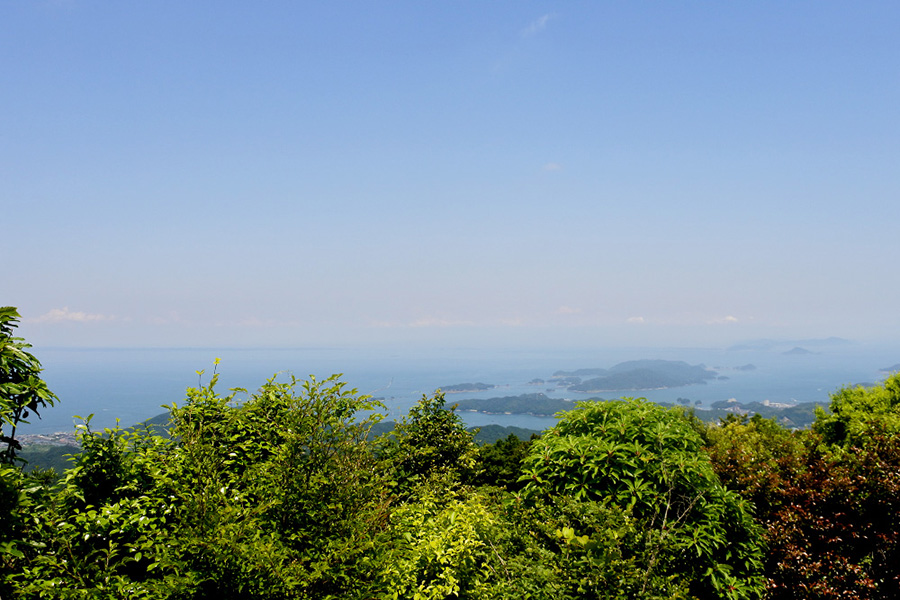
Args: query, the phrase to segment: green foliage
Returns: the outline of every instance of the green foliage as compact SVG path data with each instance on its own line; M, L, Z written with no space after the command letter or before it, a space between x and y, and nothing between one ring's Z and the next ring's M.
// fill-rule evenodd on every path
M69 457L74 453L78 453L78 447L74 445L26 444L18 455L25 463L22 468L28 473L35 470L52 471L58 476L70 466Z
M800 465L782 488L778 502L764 507L771 550L768 557L772 598L897 598L900 594L900 436L900 375L893 375L880 386L844 388L833 394L829 412L820 410L799 456Z
M541 436L540 430L531 429L513 426L504 426L493 424L476 427L478 428L469 427L468 431L472 432L476 444L483 445L494 444L499 441L508 438L511 434L522 440L526 440Z
M865 446L833 453L821 444L810 444L802 456L803 466L782 490L780 500L767 514L769 552L767 556L770 593L772 599L816 598L820 599L859 598L887 600L900 597L900 446L896 438L877 433L868 439Z
M13 589L8 578L18 571L29 548L29 544L25 538L29 519L33 516L34 504L33 496L36 491L21 470L0 462L0 535L0 598L9 597Z
M159 482L164 480L158 466L166 449L160 440L117 428L104 430L103 434L92 433L87 422L81 429L81 452L73 458L74 467L67 472L61 487L52 494L47 490L35 505L34 514L23 537L30 549L19 571L9 576L7 581L24 597L73 598L100 598L109 597L154 598L172 582L160 580L167 569L158 568L167 548L166 526L170 519L171 508L159 490Z
M13 498L19 510L31 501L33 517L13 531L18 545L3 549L5 588L22 597L75 598L303 598L352 597L360 582L371 581L375 570L370 563L372 540L387 520L385 486L376 469L376 460L364 442L378 405L348 389L334 377L321 381L268 382L244 403L236 403L234 393L224 397L215 393L216 376L208 386L189 390L185 406L172 408L172 438L160 436L147 429L90 431L89 420L81 428L81 447L57 492L22 497L21 472L5 468L1 492L18 491L18 496L2 493L0 500ZM359 411L369 415L358 421Z
M822 435L824 441L829 444L851 446L864 444L872 434L900 435L900 374L895 374L885 380L882 385L867 388L862 386L843 388L832 395L829 413L819 408L813 429Z
M0 462L11 464L15 462L17 452L22 448L15 436L17 426L21 423L26 423L31 413L39 417L39 411L48 406L53 406L58 399L47 387L45 383L39 376L42 369L39 360L27 350L32 347L21 338L13 336L13 331L21 317L14 307L0 307L0 446L7 445L0 453Z
M164 533L172 511L160 486L165 480L162 463L171 450L165 441L138 431L125 431L118 427L96 433L91 431L88 419L80 428L80 452L72 456L72 468L66 471L61 488L48 500L42 519L36 523L32 534L45 550L37 555L23 574L23 591L46 594L49 590L64 589L70 597L87 597L103 593L115 596L125 589L134 589L134 597L153 597L161 571L153 572L166 548Z
M758 515L762 520L784 500L782 492L803 469L803 457L805 450L806 432L791 432L780 425L773 419L765 419L757 414L750 418L731 415L718 426L709 428L707 434L707 451L710 456L715 472L726 487L739 493L756 507Z
M884 386L845 388L832 395L831 412L820 411L812 431L791 432L764 418L733 419L709 430L711 460L723 481L755 504L759 521L766 526L768 596L773 599L900 598L900 440L897 428L898 378L889 377Z
M323 381L312 378L302 383L292 377L289 382L268 381L243 404L235 404L233 395L222 398L215 393L216 376L206 388L190 390L187 405L173 410L173 436L179 441L174 495L181 506L178 517L181 558L199 576L199 597L231 598L310 597L346 597L353 588L353 582L368 576L364 557L370 546L372 534L385 519L384 485L375 469L375 459L364 444L370 426L381 417L371 411L381 406L349 389L334 376ZM357 421L359 411L370 415Z
M533 542L528 550L533 557L528 573L545 571L541 581L542 597L558 599L580 599L628 600L635 598L650 600L666 600L689 597L688 590L691 581L680 573L665 573L657 567L659 557L673 550L674 539L657 530L645 530L638 521L619 509L594 501L576 500L567 496L557 496L538 503L532 508L521 507L512 520L529 526Z
M558 424L533 443L523 478L527 483L524 492L527 497L542 499L560 495L579 501L594 502L638 522L636 527L652 544L625 549L624 555L649 552L655 558L647 564L648 569L666 576L683 575L691 580L691 593L703 597L748 598L758 596L762 588L760 530L753 520L746 502L721 486L702 447L703 441L692 422L678 409L667 410L641 399L579 404L577 409L563 414Z
M478 485L490 485L504 488L510 491L518 491L524 486L521 477L531 441L520 440L515 434L510 434L507 438L499 440L493 444L488 444L480 447L477 456L477 465L471 482Z
M391 599L442 600L449 597L474 598L492 598L491 588L497 585L498 570L502 570L502 559L493 548L492 541L498 527L497 517L479 496L461 497L455 494L436 496L430 492L398 509L391 516L392 550L382 559L383 569L379 576L381 589L385 590L383 597Z
M0 307L0 598L7 598L13 588L10 579L19 569L29 552L33 549L33 542L28 539L29 524L37 517L39 499L43 493L45 476L41 473L29 477L14 466L22 460L16 457L22 446L15 436L18 425L27 421L32 414L39 416L39 410L54 404L57 399L40 377L41 364L28 350L32 346L12 334L21 317L14 307Z
M380 439L382 455L393 472L397 493L404 498L410 497L416 487L422 485L433 485L441 488L454 485L462 479L468 479L473 471L478 451L471 433L467 431L455 408L446 409L444 394L439 391L432 396L425 395L396 426L389 436Z

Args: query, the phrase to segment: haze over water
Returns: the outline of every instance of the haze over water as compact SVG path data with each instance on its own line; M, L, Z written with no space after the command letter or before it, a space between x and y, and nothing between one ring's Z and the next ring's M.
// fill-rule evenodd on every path
M401 418L420 397L446 385L480 382L498 386L484 392L447 394L448 403L468 398L489 398L541 392L555 398L582 399L599 396L609 399L624 396L642 396L658 402L673 402L682 397L707 407L714 402L734 398L742 402L769 400L776 403L819 402L827 405L829 394L844 385L877 382L887 374L879 370L900 363L900 347L853 344L843 346L811 347L812 355L784 355L784 345L768 350L749 350L654 348L547 350L410 350L298 349L44 349L38 352L45 366L45 379L62 401L21 430L22 434L72 430L74 415L93 415L94 428L114 426L117 417L124 427L164 412L160 405L183 402L186 387L208 383L216 356L221 358L219 391L224 393L233 386L254 390L276 373L283 379L292 373L301 380L312 374L320 379L335 373L344 373L343 380L363 393L384 399L390 419ZM729 379L668 389L598 394L573 393L548 382L554 371L593 367L610 367L620 362L645 358L668 359L706 365ZM553 424L554 419L521 415L487 415L465 412L462 416L469 425L499 424L541 429ZM757 369L748 371L734 369L750 363ZM537 377L548 381L545 385L528 384ZM206 369L202 378L194 371Z

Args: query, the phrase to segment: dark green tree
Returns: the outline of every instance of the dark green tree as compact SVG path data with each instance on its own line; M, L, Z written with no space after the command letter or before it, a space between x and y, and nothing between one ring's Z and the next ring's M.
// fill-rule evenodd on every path
M476 469L472 481L476 485L490 485L504 488L510 491L518 491L525 485L521 478L531 442L519 439L515 434L510 434L507 438L499 440L493 444L487 444L479 448Z
M438 390L433 396L424 396L396 426L392 432L380 438L381 454L392 471L398 496L406 500L417 486L425 484L434 484L440 487L452 486L471 478L476 462L478 450L471 433L467 431L454 406L446 409L444 394Z
M58 400L40 377L42 367L37 358L27 350L32 347L21 338L13 336L13 332L21 318L15 307L0 307L0 446L6 445L0 452L0 462L13 464L22 445L15 438L17 427L32 415L40 417L39 411L48 406L52 406Z

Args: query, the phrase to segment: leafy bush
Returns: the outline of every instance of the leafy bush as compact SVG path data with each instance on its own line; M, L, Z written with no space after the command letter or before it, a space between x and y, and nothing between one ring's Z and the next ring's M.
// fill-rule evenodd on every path
M844 388L832 395L831 411L820 410L812 431L790 432L769 419L731 419L709 430L710 456L723 482L756 505L758 518L766 527L768 596L773 599L900 598L900 442L897 417L900 382L896 376L889 378L883 386Z
M709 427L706 434L708 451L714 469L720 480L727 488L738 492L755 506L759 520L765 522L769 514L784 502L783 491L793 484L793 479L804 470L804 457L808 437L806 432L792 432L779 425L774 419L765 419L757 415L750 418L731 415L718 426Z
M645 400L626 399L618 402L578 402L577 409L563 414L558 424L533 443L523 478L527 483L524 492L527 498L546 499L560 494L578 501L593 502L635 521L644 541L637 544L623 540L623 557L644 556L646 570L666 576L680 575L690 580L690 593L702 597L748 598L758 596L762 590L760 529L753 520L747 503L720 485L692 422L678 409L664 409Z
M243 598L350 597L375 575L370 560L372 540L387 522L385 486L376 468L376 459L364 441L378 405L348 389L334 377L321 381L268 382L243 403L236 403L234 393L222 397L215 392L215 375L208 386L189 390L186 404L172 409L172 438L157 436L149 430L108 429L97 435L85 424L81 429L81 447L58 490L22 495L21 471L5 468L0 497L15 500L17 511L31 507L31 518L13 532L19 541L3 555L6 590L23 597L82 598ZM370 415L358 422L359 411Z
M864 445L873 434L900 435L900 373L887 378L881 386L867 387L860 386L843 388L831 396L829 411L819 410L812 429L821 435L825 443L833 445Z
M147 598L159 597L162 589L171 588L173 581L163 581L163 576L173 574L171 568L161 566L171 541L166 529L171 519L171 507L160 490L161 468L166 453L163 440L144 437L141 432L107 429L101 434L92 433L87 423L80 430L81 452L73 457L74 466L66 472L59 489L45 491L37 499L33 516L22 539L30 548L20 571L9 578L18 593L25 597L77 598L118 597Z
M645 600L666 600L694 597L689 594L690 579L682 573L664 573L658 566L659 557L677 548L671 547L674 539L657 530L647 530L640 522L616 507L590 500L576 500L567 496L549 497L531 506L521 506L509 520L530 530L518 559L530 559L523 570L530 577L540 574L533 587L541 591L534 596L559 600L581 600L585 599L626 600L637 598Z
M502 560L493 547L492 540L498 528L497 517L478 495L466 497L455 494L437 496L428 492L422 497L397 509L391 517L392 539L388 546L392 549L382 558L383 570L379 576L385 599L442 600L449 597L478 598L492 597L491 589L498 584L498 571L502 569Z
M888 599L900 597L900 447L896 438L875 434L864 447L853 448L851 452L830 453L825 446L810 444L803 457L804 466L783 489L780 500L766 516L769 549L767 570L770 580L770 597L777 599L832 598Z
M233 395L222 397L215 393L216 376L206 388L190 390L187 405L173 410L173 434L178 444L177 470L173 479L178 504L178 533L183 560L201 577L200 597L347 597L370 569L365 560L374 533L386 519L385 487L365 442L370 426L381 417L372 411L380 405L350 390L334 376L321 381L312 378L302 383L293 377L287 382L268 381L243 404L235 404ZM369 416L357 421L358 412Z

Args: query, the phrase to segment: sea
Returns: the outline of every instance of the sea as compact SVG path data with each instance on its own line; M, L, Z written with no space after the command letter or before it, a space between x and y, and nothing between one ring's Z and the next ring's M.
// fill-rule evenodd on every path
M447 394L448 405L462 399L482 399L540 392L550 397L575 401L595 397L599 394L577 393L555 386L550 377L557 371L599 367L608 368L625 361L644 359L678 360L716 370L718 377L706 383L673 388L602 394L605 399L627 396L643 397L656 402L686 400L701 410L720 400L754 401L787 404L814 402L827 406L831 394L844 386L871 385L881 382L900 361L900 344L866 344L831 339L794 342L761 341L728 348L576 348L565 349L403 348L55 348L32 348L44 368L42 376L60 401L20 427L19 434L46 434L72 431L88 417L94 431L118 425L129 426L167 411L168 406L183 404L187 388L207 384L215 371L219 376L218 390L226 394L230 388L245 388L251 393L273 376L282 381L339 374L348 387L383 400L387 419L400 419L420 399L440 388L463 383L482 383L495 386L486 391ZM460 412L468 426L495 424L542 430L555 424L555 417ZM247 399L242 392L236 399Z

